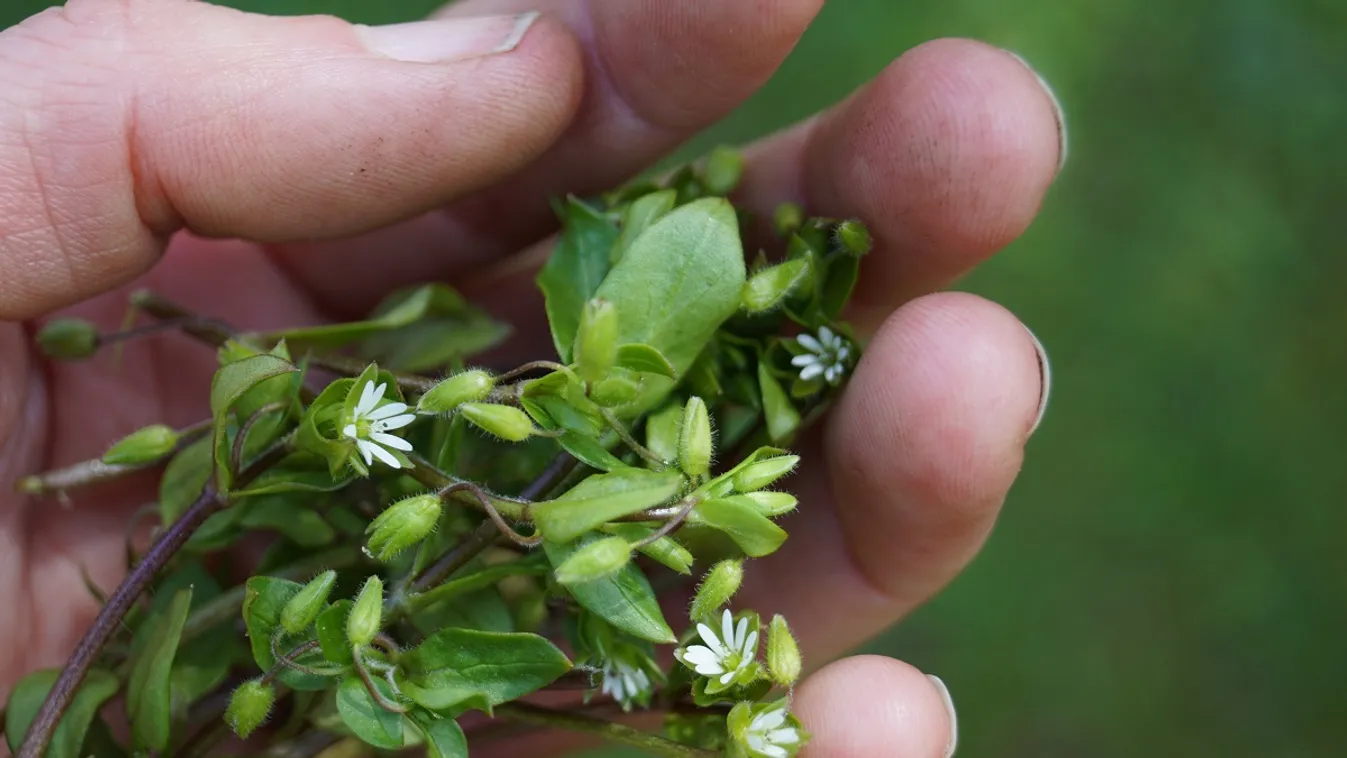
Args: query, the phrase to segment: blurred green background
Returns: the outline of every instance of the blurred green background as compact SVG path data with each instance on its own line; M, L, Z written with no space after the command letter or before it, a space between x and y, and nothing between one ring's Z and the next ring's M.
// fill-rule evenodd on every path
M1338 0L1193 0L1164 4L1139 0L833 0L770 86L690 150L721 140L744 141L834 102L910 47L938 36L973 36L1024 54L1053 83L1069 114L1073 157L1032 230L1011 249L960 285L1006 304L1032 326L1051 350L1056 383L1052 407L989 548L947 593L870 646L945 677L960 707L963 756L1339 756L1347 754L1347 466L1347 299L1344 295L1347 171L1347 2ZM274 12L324 11L367 22L412 18L434 6L434 0L238 0L238 6ZM0 0L0 28L50 3L37 0Z

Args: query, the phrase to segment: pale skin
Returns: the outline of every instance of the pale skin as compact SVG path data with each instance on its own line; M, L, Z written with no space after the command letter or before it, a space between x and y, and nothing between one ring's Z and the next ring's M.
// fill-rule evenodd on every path
M77 0L0 33L0 598L0 694L28 670L60 664L97 611L80 571L108 589L123 575L123 531L129 514L155 496L150 478L77 496L70 507L10 494L18 476L99 455L108 442L148 423L189 424L203 417L213 355L184 338L162 337L128 347L119 371L105 355L84 364L45 364L28 347L34 325L54 313L78 314L114 330L132 286L147 286L243 327L271 327L358 315L394 287L436 278L454 283L502 316L528 326L510 355L536 358L549 344L528 268L482 273L553 232L547 196L612 187L724 115L764 83L817 13L822 0L465 0L440 16L458 24L370 34L332 18L270 18L179 0ZM1063 157L1059 111L1032 71L1007 52L969 40L939 40L908 51L852 96L821 115L751 145L740 201L766 213L783 200L802 202L811 213L862 217L877 237L850 315L871 341L850 386L817 435L799 445L809 465L790 482L803 501L784 550L753 570L736 604L789 617L813 671L796 692L795 709L814 735L809 758L891 755L940 758L950 742L951 721L937 685L909 664L868 655L827 662L892 624L937 592L973 558L991 529L1040 413L1041 364L1033 339L1009 311L972 295L936 292L1015 239L1031 223ZM519 36L515 19L463 20L534 9L546 12ZM503 755L545 753L517 743L489 748Z

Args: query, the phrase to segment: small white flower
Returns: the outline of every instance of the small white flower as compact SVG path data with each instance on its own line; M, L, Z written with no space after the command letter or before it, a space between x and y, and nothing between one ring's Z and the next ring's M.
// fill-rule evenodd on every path
M387 385L383 383L377 385L372 381L367 381L349 423L342 430L343 436L353 439L367 466L372 465L374 457L396 470L403 465L387 448L406 452L413 449L409 442L387 432L405 427L416 420L416 415L405 412L409 409L405 403L393 402L381 405Z
M646 672L640 667L622 659L609 659L604 662L601 689L602 693L610 695L626 708L631 702L650 693L651 682Z
M704 623L697 624L698 632L705 645L693 645L676 652L676 657L699 674L709 677L718 677L720 685L727 685L754 662L759 635L757 629L749 630L747 617L740 620L736 629L732 615L728 609L723 613L721 636L717 636L716 632Z
M836 385L846 372L846 362L851 356L851 347L842 336L824 326L819 329L817 337L807 334L800 334L796 339L800 346L808 351L794 357L790 363L800 369L800 379L807 381L821 376L830 384Z
M743 734L743 739L752 755L763 758L786 758L790 753L790 747L797 745L801 740L801 735L795 727L786 725L787 711L783 706L756 714Z

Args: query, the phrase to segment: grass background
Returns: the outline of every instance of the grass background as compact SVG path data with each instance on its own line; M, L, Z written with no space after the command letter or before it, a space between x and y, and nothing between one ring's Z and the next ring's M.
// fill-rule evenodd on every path
M1051 414L1036 438L1000 526L984 554L943 596L868 647L943 675L960 705L964 756L1338 756L1347 752L1344 633L1347 619L1347 391L1347 298L1344 293L1347 182L1347 4L1339 0L1195 0L1166 4L1136 0L833 0L770 86L690 149L752 138L835 101L915 43L946 35L977 37L1025 54L1057 88L1071 127L1072 159L1034 228L1008 251L959 286L1005 303L1035 329L1052 352L1056 384ZM274 12L323 11L367 22L412 18L434 5L430 0L238 0L238 6ZM39 0L0 0L0 28L50 3Z

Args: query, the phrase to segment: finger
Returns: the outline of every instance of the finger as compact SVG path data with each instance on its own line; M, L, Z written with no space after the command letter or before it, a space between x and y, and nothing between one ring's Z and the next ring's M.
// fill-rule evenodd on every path
M888 658L866 655L840 660L818 671L798 687L792 709L812 736L800 758L872 758L876 756L902 756L906 758L947 758L953 754L957 743L957 723L947 689L939 679L925 675L910 665Z
M24 318L123 283L152 264L169 234L184 226L207 236L235 236L267 241L322 238L364 231L415 215L496 180L532 160L557 137L578 105L583 71L575 41L561 25L531 16L460 19L378 28L359 27L328 17L269 18L196 2L82 2L45 12L0 34L0 157L6 178L0 185L0 266L7 274L0 296L0 318Z
M449 6L446 17L539 8L565 21L584 43L587 71L585 96L579 112L565 135L534 164L499 185L451 205L443 215L337 244L287 246L277 251L278 259L327 306L342 312L360 312L392 288L430 279L448 278L473 263L498 259L542 238L556 226L548 202L553 196L604 191L641 171L706 126L727 114L771 77L818 11L823 0L774 0L770 2L726 2L722 0L469 0ZM376 256L385 263L379 269L348 275L359 262Z
M1036 417L1041 387L1038 359L1031 336L1014 316L990 302L960 292L926 296L898 309L876 334L826 425L824 451L804 450L805 460L827 459L826 470L803 472L787 485L801 497L799 511L784 524L791 536L782 551L749 570L741 606L784 613L798 633L810 659L823 660L847 650L890 625L938 591L968 563L985 540L1021 464L1023 447Z
M919 46L897 59L881 75L834 109L762 142L750 149L740 198L767 218L781 201L799 202L812 214L863 219L876 239L876 251L866 258L849 316L866 332L875 329L901 302L943 288L1019 236L1033 220L1065 154L1060 108L1042 80L1019 57L976 41L945 39Z

